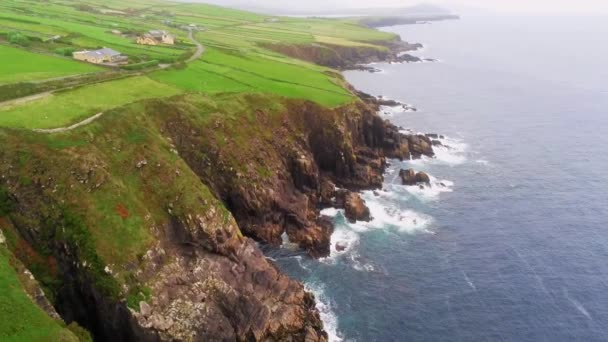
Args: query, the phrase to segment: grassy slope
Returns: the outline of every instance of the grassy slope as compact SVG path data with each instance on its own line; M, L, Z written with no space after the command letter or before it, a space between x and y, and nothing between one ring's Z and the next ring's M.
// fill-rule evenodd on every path
M16 273L10 262L12 255L4 246L0 245L0 340L5 341L77 341L78 339L69 331L61 326L60 323L52 319L44 312L28 297L24 291Z
M65 126L111 108L146 98L154 98L175 95L181 91L171 86L156 82L144 76L139 76L119 80L106 82L80 88L72 91L62 92L24 104L11 107L0 108L0 126L19 128L51 128Z
M7 46L0 45L0 55L2 59L2 63L0 63L0 84L26 81L39 80L98 71L101 69L93 65L82 63L67 59L40 54L33 53L23 50Z
M171 144L160 132L159 126L169 114L155 106L151 107L141 101L110 112L95 122L80 129L62 134L42 135L25 131L18 134L0 128L0 145L5 147L4 156L9 158L21 176L17 185L23 191L40 180L37 170L44 169L47 176L53 179L53 185L47 186L35 200L39 201L33 211L49 213L57 209L53 203L63 203L76 217L80 217L90 235L86 240L95 248L91 251L102 261L101 269L108 265L118 283L132 285L133 273L143 254L155 245L154 231L162 229L169 221L168 207L175 216L196 212L204 212L211 206L225 212L226 218L230 215L182 159L173 152ZM186 109L198 123L203 124L216 117L238 117L248 112L248 103L243 101L241 97L221 97L214 99L200 95L195 94L185 97L157 101ZM45 273L44 261L49 255L41 255L31 259L35 264L25 264L41 279L52 276ZM263 108L273 107L268 103L276 102L277 98L268 98ZM138 161L146 160L146 167L137 167ZM6 172L5 165L0 164L0 172ZM18 248L23 244L13 243L12 248ZM103 273L97 275L102 279L109 276ZM120 290L110 283L111 289ZM130 293L120 293L128 297Z

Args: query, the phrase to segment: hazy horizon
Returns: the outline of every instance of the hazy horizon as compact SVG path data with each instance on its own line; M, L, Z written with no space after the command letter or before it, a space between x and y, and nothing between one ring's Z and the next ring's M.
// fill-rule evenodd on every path
M391 7L406 7L423 3L427 3L443 7L452 11L462 13L473 12L483 12L511 14L539 14L560 15L567 14L604 15L608 14L608 1L602 0L580 0L576 1L566 0L512 0L508 1L498 0L438 0L428 1L406 0L378 0L373 2L358 0L336 0L330 1L312 0L288 4L275 0L185 0L191 2L198 2L251 9L255 8L289 12L308 12L312 14L316 12L368 8Z

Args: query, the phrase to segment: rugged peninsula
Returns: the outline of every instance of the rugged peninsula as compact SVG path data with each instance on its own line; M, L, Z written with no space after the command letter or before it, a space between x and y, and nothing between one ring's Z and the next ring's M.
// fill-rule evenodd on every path
M103 7L54 7L49 16L36 16L36 5L30 8L29 17L13 8L24 8L30 2L10 0L13 22L56 27L52 13L69 13L65 23L85 29L81 16L114 21L136 22L144 26L182 27L176 22L191 12L201 21L216 12L215 24L222 19L227 25L195 30L189 24L180 35L184 40L173 60L151 62L144 52L161 54L173 48L135 48L101 35L73 34L59 39L58 48L75 48L97 38L127 50L128 64L92 66L92 74L56 76L41 81L24 72L16 83L8 71L1 75L8 99L0 108L0 272L18 294L2 293L0 297L12 307L0 308L3 321L9 315L23 316L24 321L0 326L0 338L28 338L38 333L60 340L160 340L323 341L327 339L313 295L283 273L260 252L257 243L279 245L284 233L314 258L328 255L333 224L319 213L328 206L346 206L354 220L366 218L356 191L381 187L387 160L433 156L432 141L424 135L406 135L377 115L381 101L351 90L337 70L372 61L395 60L405 50L416 48L392 35L373 31L352 22L267 17L205 5L125 8L115 1ZM48 43L28 36L28 48L10 39L3 40L0 48L28 51L27 58L52 57ZM66 106L73 98L86 96L89 90L104 100L90 107ZM256 34L236 41L226 41L235 26L256 27ZM273 25L294 30L293 37L282 37ZM315 41L302 40L312 25ZM346 34L330 37L337 24ZM90 66L77 61L64 69ZM369 39L363 42L351 38L363 34ZM189 47L188 36L197 42ZM258 39L264 33L273 38Z

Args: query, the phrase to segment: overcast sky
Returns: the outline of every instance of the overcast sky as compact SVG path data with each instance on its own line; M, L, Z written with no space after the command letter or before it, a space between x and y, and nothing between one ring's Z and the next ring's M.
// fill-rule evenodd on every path
M608 0L433 0L427 2L443 6L457 12L466 12L479 10L488 10L493 12L537 14L541 13L554 14L570 13L581 14L608 14ZM301 1L283 0L195 0L193 1L207 2L232 6L258 6L268 8L287 8L300 11L313 11L317 8L333 9L346 8L391 7L404 7L422 2L414 0L307 0Z

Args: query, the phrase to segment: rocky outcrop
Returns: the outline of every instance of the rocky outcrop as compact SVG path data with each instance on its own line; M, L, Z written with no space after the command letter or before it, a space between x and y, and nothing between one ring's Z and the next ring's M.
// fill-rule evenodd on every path
M415 185L417 181L416 178L416 174L415 170L411 168L407 170L401 169L399 175L402 180L402 184L405 185Z
M421 183L428 185L430 185L430 176L424 172L418 172L416 175L416 182L420 184Z
M349 191L341 191L338 195L336 206L345 209L345 215L348 220L352 223L359 221L365 221L369 222L371 219L370 209L366 206L365 202L358 193L356 193Z
M316 257L329 255L330 237L333 229L330 223L319 218L319 209L331 205L337 187L355 191L381 187L387 158L408 159L425 155L432 156L432 146L425 144L425 137L409 136L400 133L398 128L378 116L374 105L358 103L335 109L328 109L306 101L287 101L283 110L273 113L265 109L271 107L253 96L249 101L259 104L252 109L255 115L243 114L238 122L233 122L220 115L207 126L197 126L186 112L181 112L169 107L162 110L168 118L164 124L164 132L174 143L179 154L225 204L237 221L243 233L259 241L274 245L282 244L281 234L287 233L291 242L296 243ZM226 137L245 136L250 140L240 143ZM271 135L260 135L259 131L272 131Z
M357 70L367 70L373 72L378 71L372 67L365 66L365 64L377 62L392 62L396 63L407 62L421 62L420 58L403 53L409 51L414 51L419 49L423 46L418 43L413 44L401 41L398 37L391 41L368 42L371 44L359 46L345 46L322 43L317 43L297 45L293 44L264 44L264 47L291 57L340 70L354 69Z
M411 155L413 159L417 159L423 156L434 156L434 152L432 147L432 143L430 139L424 135L409 135L407 138L409 143L410 151Z
M430 185L430 176L424 172L417 172L412 168L405 170L401 169L399 175L402 180L402 184L411 186L412 185L423 184Z

